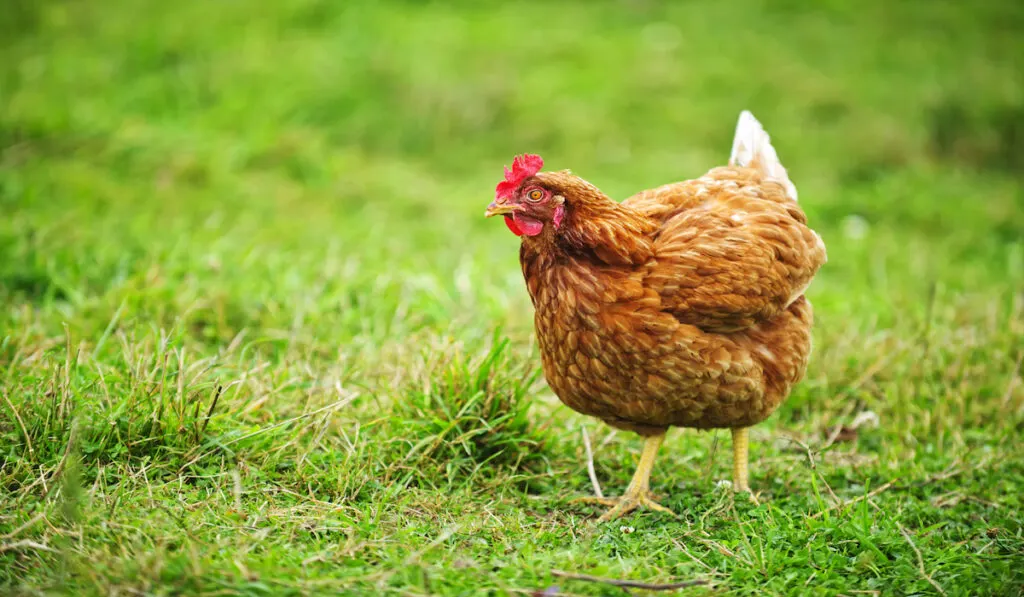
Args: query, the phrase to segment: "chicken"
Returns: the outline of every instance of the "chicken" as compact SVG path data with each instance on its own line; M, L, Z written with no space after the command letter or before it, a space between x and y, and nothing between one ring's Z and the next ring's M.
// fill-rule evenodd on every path
M649 481L656 453L669 427L731 428L734 452L733 489L748 493L748 428L771 416L805 372L811 347L812 308L803 294L827 256L824 245L797 204L797 193L760 123L746 110L740 115L729 165L712 169L700 178L644 191L619 203L604 195L597 187L567 171L539 172L544 162L538 155L518 156L496 189L496 199L487 207L486 216L501 215L512 232L521 237L520 260L527 288L535 309L535 326L546 380L562 402L574 410L646 438L639 465L623 497L601 502L611 506L601 520L613 519L640 506L666 511L651 496Z

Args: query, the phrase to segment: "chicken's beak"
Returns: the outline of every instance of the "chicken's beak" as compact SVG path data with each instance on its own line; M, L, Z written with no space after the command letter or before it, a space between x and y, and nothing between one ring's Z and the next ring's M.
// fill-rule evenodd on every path
M502 203L492 202L485 212L485 217L491 217L499 215L509 215L520 209L518 205L511 203Z

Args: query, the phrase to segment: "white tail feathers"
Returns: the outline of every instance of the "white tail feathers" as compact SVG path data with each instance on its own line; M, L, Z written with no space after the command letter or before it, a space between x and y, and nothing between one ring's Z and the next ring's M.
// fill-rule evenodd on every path
M785 186L787 193L793 200L797 200L797 192L770 141L769 136L759 121L749 111L743 110L739 117L729 163L730 165L754 168L763 171L768 177L777 181Z

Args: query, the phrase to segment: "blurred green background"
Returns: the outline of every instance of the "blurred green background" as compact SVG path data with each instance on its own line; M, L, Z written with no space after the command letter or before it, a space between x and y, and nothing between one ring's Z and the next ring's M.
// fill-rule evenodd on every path
M265 2L5 1L0 18L0 433L0 587L12 591L268 594L334 592L419 594L529 591L555 585L577 594L615 590L557 580L552 568L643 579L706 578L720 592L739 594L864 591L1010 594L1022 586L1021 527L1024 313L1024 9L1015 2L679 2ZM683 519L638 513L627 536L565 500L589 492L578 427L588 426L607 493L626 487L639 442L567 411L542 383L514 236L481 216L505 165L519 152L541 153L550 169L570 168L614 197L700 174L726 160L737 114L748 108L765 124L831 257L808 294L817 310L816 355L806 382L754 438L752 483L767 499L757 508L713 490L730 466L717 435L675 431L655 472L655 489ZM831 508L888 483L891 487L851 509ZM877 415L878 427L851 425L862 412Z

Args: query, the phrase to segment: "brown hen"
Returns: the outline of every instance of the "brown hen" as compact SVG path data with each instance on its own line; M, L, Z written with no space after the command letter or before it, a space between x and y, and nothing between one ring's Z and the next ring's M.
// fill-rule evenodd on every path
M805 371L811 346L812 309L803 293L827 257L822 239L809 227L797 201L797 193L760 123L748 112L741 113L729 165L715 168L700 178L643 191L619 204L570 171L540 172L543 160L533 155L516 157L486 215L503 215L510 229L522 238L520 261L535 312L535 323L546 380L560 400L578 412L601 419L613 427L634 431L646 438L639 466L623 498L603 501L613 506L601 519L611 519L642 505L665 511L650 497L649 478L657 450L669 427L731 428L734 448L733 488L749 492L747 466L747 428L766 419L782 402Z

